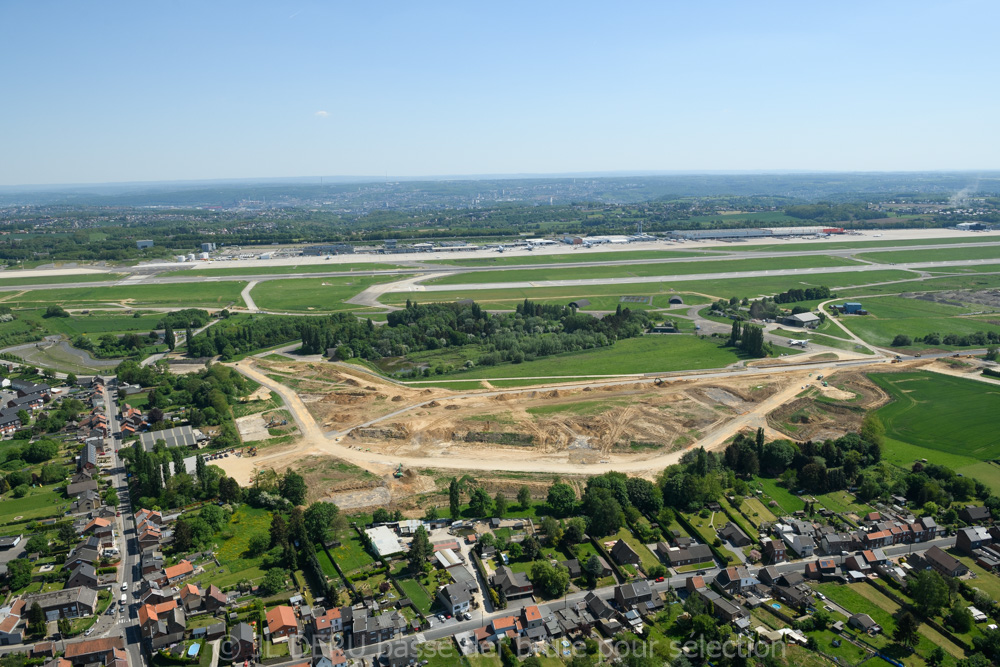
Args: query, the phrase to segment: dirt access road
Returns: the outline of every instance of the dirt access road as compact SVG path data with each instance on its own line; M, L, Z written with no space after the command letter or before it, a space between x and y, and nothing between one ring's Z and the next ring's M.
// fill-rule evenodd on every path
M595 464L571 462L567 453L521 452L515 457L507 450L479 449L456 455L450 453L421 456L390 454L368 451L342 444L343 437L352 430L391 420L403 414L426 406L434 401L448 401L538 392L538 387L497 391L480 391L421 400L361 424L353 424L340 431L324 432L296 392L258 371L251 360L244 360L233 365L236 370L278 394L300 428L302 438L290 445L252 457L229 458L220 464L228 474L244 485L249 484L256 470L267 467L282 468L306 456L332 456L379 475L387 474L400 464L407 468L429 467L443 469L557 473L571 475L591 475L614 470L644 476L655 475L667 466L677 463L686 451L698 445L717 450L730 438L741 430L762 427L769 431L765 416L777 407L797 396L810 373L828 374L842 367L874 366L887 360L863 360L835 361L819 364L743 368L681 376L671 376L670 380L699 380L717 378L787 375L787 385L751 409L719 424L685 449L648 458L608 455L604 463ZM633 377L626 379L586 382L563 387L567 389L599 388L627 384L653 384L654 378L638 379Z

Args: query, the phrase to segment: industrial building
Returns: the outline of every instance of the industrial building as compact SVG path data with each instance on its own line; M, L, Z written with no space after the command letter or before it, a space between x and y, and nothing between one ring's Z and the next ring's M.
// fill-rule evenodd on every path
M677 230L669 232L668 236L681 239L690 240L730 239L770 237L807 236L838 234L845 234L845 229L817 226L801 227L749 228L698 230Z
M325 244L306 246L302 251L302 255L307 256L336 255L345 254L354 254L354 246L350 244L338 243L336 244Z
M804 328L816 328L820 323L820 319L816 314L809 312L787 316L783 319L783 323L789 326Z
M201 431L190 426L181 426L163 430L141 433L139 437L143 448L147 451L153 451L157 440L163 440L168 448L173 447L198 447L203 442L207 441L208 437Z
M863 315L867 315L868 313L859 302L845 302L847 303L833 305L832 308L843 314Z

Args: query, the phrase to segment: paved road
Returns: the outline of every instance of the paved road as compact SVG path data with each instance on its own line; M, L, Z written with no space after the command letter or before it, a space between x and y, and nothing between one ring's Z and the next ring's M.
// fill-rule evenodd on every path
M491 613L481 609L476 611L470 621L458 621L453 619L442 624L436 620L433 627L417 635L418 642L432 641L452 636L459 633L472 631L485 625L493 619L519 613L523 607L535 604L531 599L510 601L507 609ZM944 548L953 547L955 540L952 536L912 545L901 545L883 549L887 556L894 556L923 551L933 546ZM543 617L547 617L559 609L572 605L583 600L591 591L584 590L570 593L564 598L538 605ZM683 588L686 581L693 573L673 576L661 583L651 583L651 588L659 594L670 589L678 590ZM349 657L354 658L378 655L385 651L387 647L398 642L385 642L347 651ZM819 556L811 558L779 564L775 566L779 573L802 572L807 562L818 560ZM614 585L593 591L602 598L610 601L613 597ZM720 567L708 567L703 570L706 582L712 580L718 574ZM752 574L756 575L763 566L749 568ZM840 555L833 558L839 566L843 559Z
M903 250L923 250L998 247L995 243L970 241L966 243L944 244L928 240L927 244L908 246L904 245L867 248L794 251L733 251L724 247L706 248L690 246L699 251L712 253L701 256L589 261L582 252L578 262L491 266L433 266L426 264L428 260L394 258L392 263L406 265L402 269L358 271L337 271L332 264L330 272L269 274L262 275L249 269L246 275L206 276L158 275L190 267L179 264L158 264L117 269L112 273L130 272L126 277L86 283L88 287L123 286L131 285L253 280L260 281L310 277L374 276L420 274L417 279L429 280L436 273L474 273L484 271L519 271L531 269L566 269L602 266L626 266L642 264L665 264L696 261L708 264L736 259L774 259L778 265L781 259L796 256L837 256L848 257L863 253ZM706 278L779 276L807 273L832 273L894 269L943 268L998 263L997 259L985 259L895 264L890 262L870 263L849 266L762 272L713 273L675 276L641 277L600 281L541 281L537 283L504 283L438 286L428 286L426 291L468 289L492 289L498 284L508 287L533 286L575 286L591 284L613 284L617 282L640 283L645 282L702 280ZM6 285L0 279L0 292L65 288L66 284ZM17 271L17 277L32 276L31 270ZM67 282L72 282L72 275L67 275Z

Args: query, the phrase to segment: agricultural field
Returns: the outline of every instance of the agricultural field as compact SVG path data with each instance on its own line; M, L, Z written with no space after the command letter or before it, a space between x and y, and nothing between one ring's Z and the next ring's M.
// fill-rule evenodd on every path
M981 311L983 307L969 307L936 302L927 300L894 296L886 296L863 300L863 305L870 315L841 315L839 321L864 340L879 346L890 346L896 334L905 334L914 338L936 332L942 336L951 333L963 335L991 331L1000 332L1000 326L985 321L962 316L975 311ZM950 349L948 345L927 346L916 342L913 347L919 349L930 347Z
M209 277L237 276L272 275L319 273L329 273L363 271L382 271L399 270L408 268L402 265L372 262L364 263L340 264L336 263L324 264L311 264L280 266L200 266L194 268L168 271L158 275L166 277L180 276L185 277L194 277L198 276Z
M429 280L426 284L448 285L453 284L495 283L509 282L638 277L669 275L686 275L771 270L777 267L772 259L746 259L705 259L700 261L642 264L565 268L528 269L512 271L483 271L471 273L460 273ZM837 256L793 256L781 261L781 269L811 268L858 265L855 261Z
M928 372L886 373L873 373L868 376L892 397L892 401L878 410L877 414L885 424L887 437L928 450L986 461L1000 457L1000 441L994 436L993 419L1000 409L1000 389L985 383ZM937 462L943 463L934 452L919 458L933 458Z
M273 280L263 281L253 288L251 295L259 309L283 312L332 312L352 310L359 307L344 303L345 300L357 295L369 286L397 280L407 276L351 276Z
M242 304L241 291L247 285L245 281L208 281L200 283L188 283L181 288L172 284L146 284L42 289L25 291L2 301L3 305L16 309L31 309L44 308L50 305L60 305L68 309L119 306L136 308L147 307L204 308L223 308Z

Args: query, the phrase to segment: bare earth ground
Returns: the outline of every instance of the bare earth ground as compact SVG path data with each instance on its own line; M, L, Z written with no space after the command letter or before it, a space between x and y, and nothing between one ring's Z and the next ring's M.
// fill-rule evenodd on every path
M502 391L483 389L461 393L435 388L418 389L396 385L349 366L319 362L244 360L236 365L239 371L280 395L304 435L288 445L268 448L255 457L230 457L219 464L242 484L249 484L258 469L312 468L306 473L311 499L328 498L346 507L372 506L435 490L433 470L447 470L449 474L492 472L497 491L532 483L530 475L583 476L613 470L651 476L679 460L684 451L696 445L716 450L738 431L763 427L774 437L779 434L767 424L766 415L797 396L808 376L807 371L727 379L725 386L712 379L672 381L659 386L648 383L626 382ZM342 488L342 484L360 477L364 480L363 488ZM392 473L400 463L407 474L396 480ZM503 480L501 473L524 473L525 477Z

